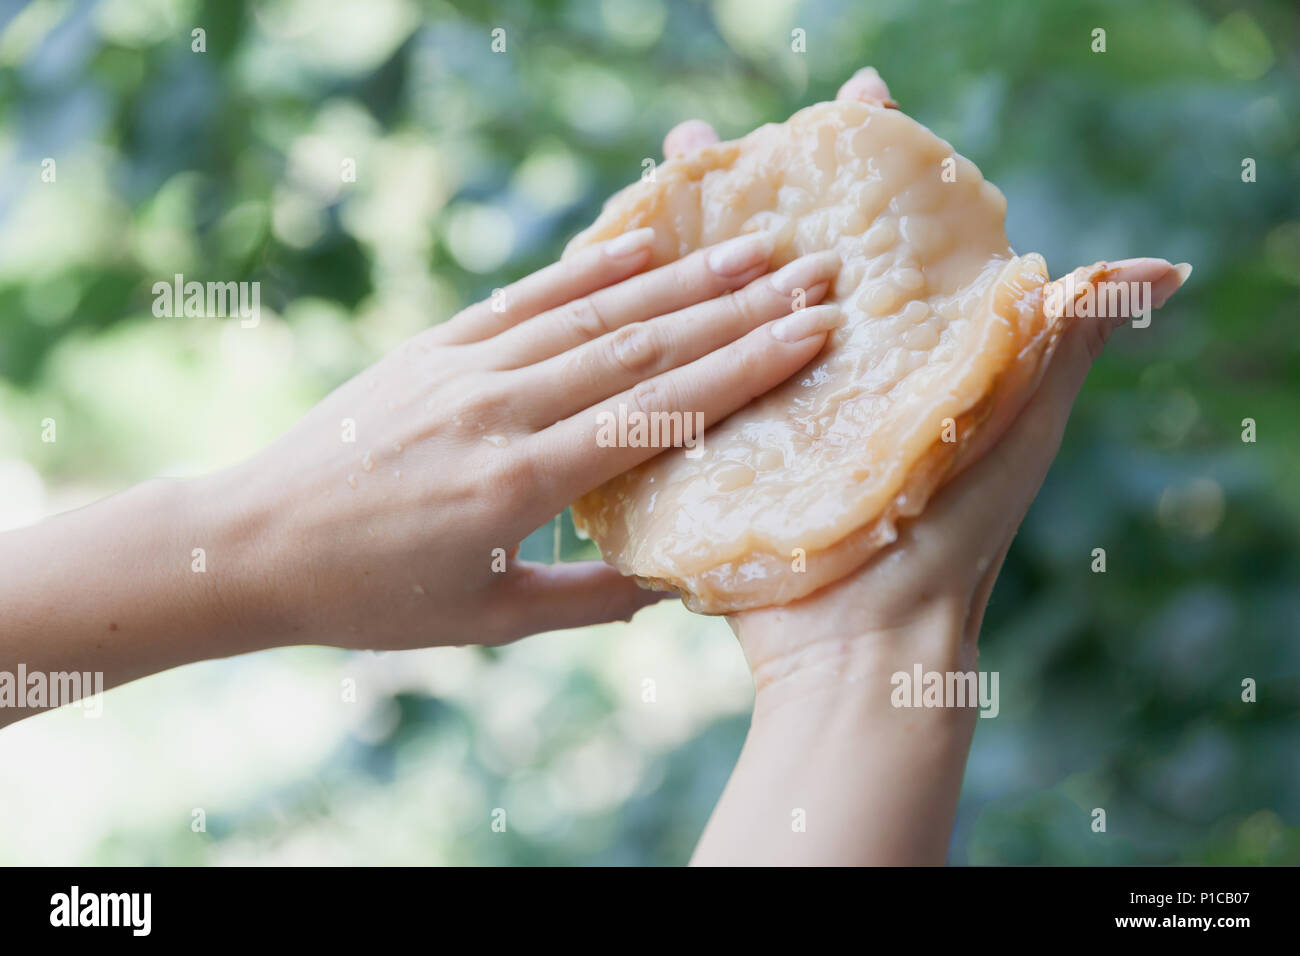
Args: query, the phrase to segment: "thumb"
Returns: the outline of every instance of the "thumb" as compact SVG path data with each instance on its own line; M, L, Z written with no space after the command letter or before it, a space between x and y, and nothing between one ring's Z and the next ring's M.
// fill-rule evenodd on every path
M512 615L514 626L510 628L512 638L548 631L619 621L628 621L639 609L677 595L670 593L651 591L638 586L633 578L627 577L599 560L556 564L521 562L515 565L506 581L506 594L501 596L517 613Z

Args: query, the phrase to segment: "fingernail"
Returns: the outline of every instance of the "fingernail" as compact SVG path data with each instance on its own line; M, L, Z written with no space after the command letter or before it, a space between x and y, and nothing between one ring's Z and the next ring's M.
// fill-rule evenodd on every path
M842 85L837 95L837 99L853 99L878 102L887 107L897 108L897 104L892 98L886 83L874 67L863 67Z
M1180 289L1192 272L1192 267L1186 263L1181 263L1172 266L1172 270L1177 279L1176 283L1170 283L1166 277L1152 287L1151 295L1152 299L1151 308L1160 308Z
M616 259L625 258L650 246L654 239L656 233L652 227L645 227L624 234L609 241L606 245L605 250L608 257Z
M707 264L714 273L721 276L734 276L766 262L770 257L774 248L774 239L767 233L754 233L734 238L719 245L707 255Z
M836 271L840 263L839 255L833 251L825 251L804 256L791 262L772 274L769 280L777 292L784 295L791 295L798 289L807 289L820 281L827 279Z
M701 120L687 120L673 128L665 139L665 156L671 158L718 143L720 138L709 124Z
M829 283L825 282L819 282L805 290L804 295L804 307L806 307L818 304L824 299L829 287Z
M844 317L838 305L828 304L807 308L794 313L775 322L771 327L772 336L785 343L795 343L821 333L831 331L839 327Z

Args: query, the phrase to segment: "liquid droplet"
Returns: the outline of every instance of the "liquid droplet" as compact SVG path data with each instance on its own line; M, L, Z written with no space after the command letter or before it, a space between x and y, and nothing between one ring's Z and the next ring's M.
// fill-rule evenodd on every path
M402 474L401 470L395 470L394 474L394 478L396 479L400 479L402 475Z
M425 591L423 587L419 584L415 584L412 588L414 594L419 595L424 595Z
M373 470L374 462L372 455L368 452L363 457L361 464L362 468L365 472L369 472Z
M484 436L484 440L495 447L502 448L506 447L511 443L506 436L494 434Z
M357 477L353 474L349 474L346 479L349 486L354 489L358 487L358 482Z
M404 447L403 443L399 442L395 442L393 445L393 450L397 453L401 453Z

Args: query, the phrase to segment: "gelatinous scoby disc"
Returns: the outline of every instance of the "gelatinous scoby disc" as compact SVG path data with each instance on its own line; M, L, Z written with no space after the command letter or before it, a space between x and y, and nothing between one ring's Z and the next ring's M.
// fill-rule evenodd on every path
M924 127L897 110L860 102L821 103L733 142L717 144L660 165L653 182L640 182L613 196L596 222L574 239L566 253L639 227L655 227L654 265L740 234L766 230L778 237L774 268L809 252L836 250L843 265L825 301L839 303L846 319L817 358L785 383L706 431L699 458L673 448L599 487L572 505L577 527L597 542L607 561L651 587L676 589L694 611L717 613L790 602L848 574L896 538L898 519L917 515L971 449L977 435L1033 389L1063 327L1063 320L1045 318L1042 302L1047 267L1039 255L1016 256L1004 234L1005 200L971 163Z

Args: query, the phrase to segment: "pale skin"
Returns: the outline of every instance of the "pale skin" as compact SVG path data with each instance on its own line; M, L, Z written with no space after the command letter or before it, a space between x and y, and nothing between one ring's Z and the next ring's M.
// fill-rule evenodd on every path
M507 288L503 301L479 303L410 340L329 396L280 439L242 464L199 479L150 481L94 505L0 537L0 671L103 671L106 687L191 662L301 642L371 649L503 643L534 633L625 619L659 598L600 562L537 565L513 559L519 542L584 493L658 451L597 446L600 410L702 412L710 425L784 380L815 357L842 316L834 305L819 305L839 266L835 253L811 254L772 273L770 237L741 238L647 271L651 235L645 230L584 250ZM921 661L927 670L971 670L983 610L1007 549L1055 454L1075 395L1111 330L1110 322L1075 322L1032 396L1021 398L962 471L888 550L853 575L794 604L739 613L729 618L756 679L754 720L739 762L697 849L694 863L939 863L944 859L976 713L972 710L900 710L889 706L889 675ZM1158 306L1182 280L1163 259L1115 262L1113 279L1151 281ZM671 131L664 144L668 157L717 140L713 130L694 120ZM845 84L838 96L893 104L880 76L866 69ZM0 726L31 714L0 707ZM203 549L204 572L195 572L194 549ZM807 821L802 833L791 826L795 810ZM354 422L355 442L344 441L346 422ZM799 292L807 308L791 312Z
M1078 320L1066 331L1037 389L998 416L1004 426L984 433L963 471L942 490L917 519L902 526L897 542L853 575L787 606L736 613L729 618L755 678L756 694L753 721L740 758L693 857L695 864L938 864L944 862L977 713L975 708L894 708L890 676L920 663L925 671L969 671L976 668L980 622L1007 550L1057 451L1075 396L1114 327L1121 321ZM1111 282L1151 281L1154 307L1164 304L1183 279L1166 260L1144 258L1112 263ZM844 84L838 97L894 104L883 80L869 67ZM709 127L693 122L671 131L664 145L670 156L717 140Z
M840 264L833 252L808 255L771 272L772 238L740 237L647 272L653 231L646 228L584 251L508 287L497 307L484 301L409 340L326 398L285 435L246 462L201 479L150 481L88 507L0 537L0 671L102 671L106 687L189 662L303 642L372 650L505 642L530 634L624 619L666 595L645 591L600 561L549 565L514 560L519 543L582 494L659 451L654 448L601 448L596 441L601 410L702 412L706 428L785 379L816 355L841 317L837 306L819 304ZM27 715L13 706L0 708L0 723Z

